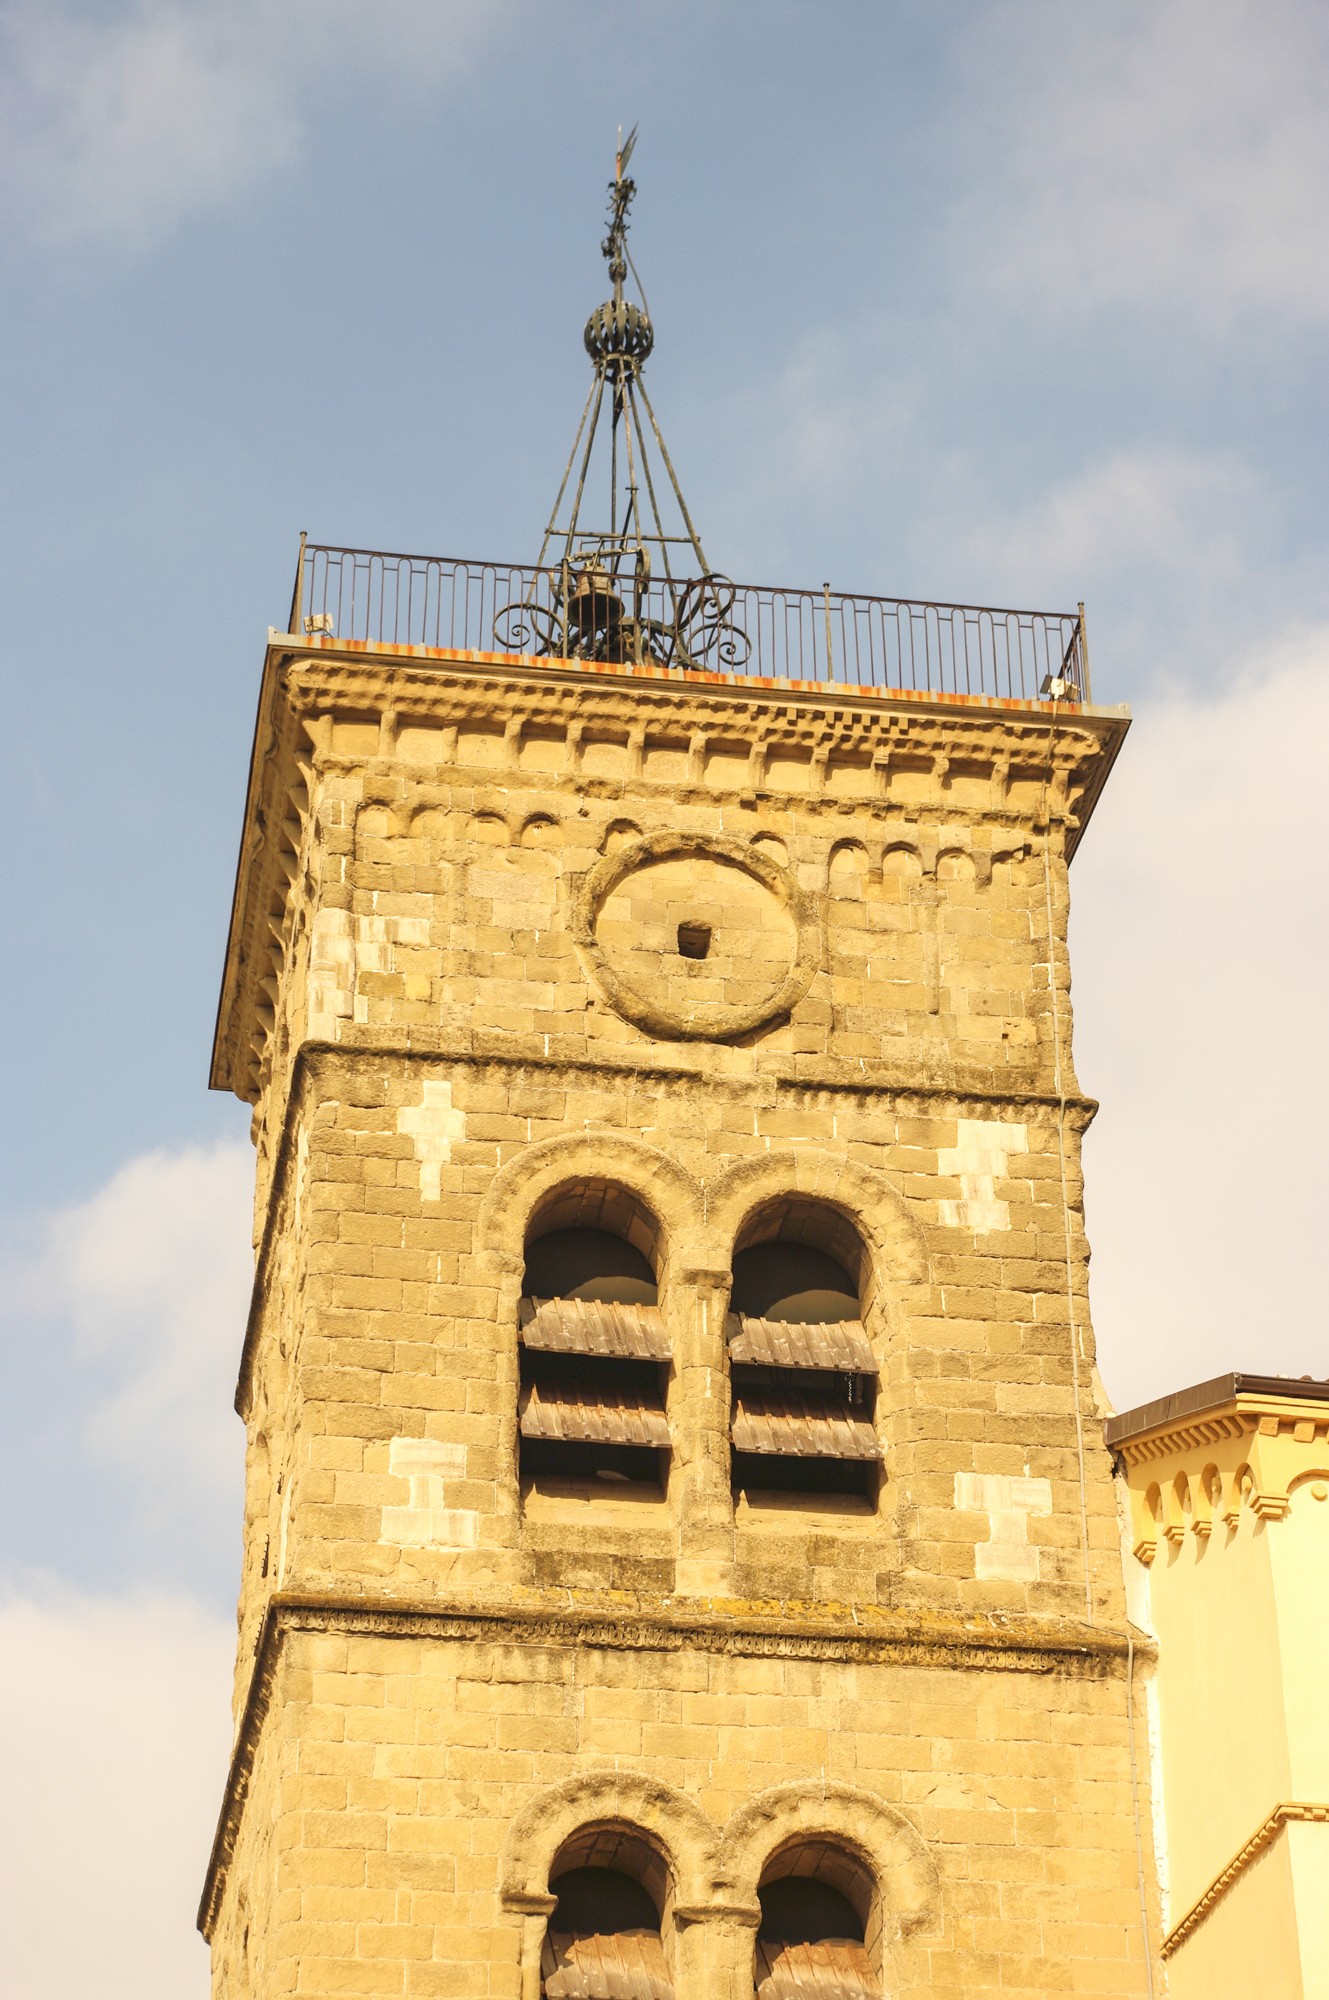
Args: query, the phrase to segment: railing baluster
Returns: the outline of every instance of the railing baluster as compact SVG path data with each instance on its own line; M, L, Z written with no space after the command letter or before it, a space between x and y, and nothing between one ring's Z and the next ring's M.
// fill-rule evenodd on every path
M723 623L715 624L716 594L657 570L641 599L643 659L671 659L685 646L700 648L696 663L735 675L993 698L1039 699L1049 678L1066 675L1089 700L1089 665L1083 613L1045 613L807 590L737 585ZM308 544L303 537L290 621L295 631L306 618L329 617L335 637L446 650L504 651L497 627L510 612L535 613L523 626L522 645L542 651L576 648L576 627L563 633L560 571ZM626 617L636 616L630 574L620 579ZM730 655L727 636L736 637L737 656Z

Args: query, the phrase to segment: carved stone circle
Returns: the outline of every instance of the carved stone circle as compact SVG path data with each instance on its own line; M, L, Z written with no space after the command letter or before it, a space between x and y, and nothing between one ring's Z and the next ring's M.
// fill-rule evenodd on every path
M613 1011L654 1037L672 1040L728 1041L787 1017L809 989L822 961L821 927L816 911L789 869L743 841L728 837L662 832L628 843L603 858L583 879L573 908L572 932L591 981ZM709 909L726 906L720 921L723 944L729 903L742 903L741 929L736 931L729 953L730 962L745 939L756 943L756 951L739 951L740 963L720 964L711 978L703 965L690 969L668 954L627 946L603 934L602 915L616 893L669 862L687 863L697 905ZM726 877L732 877L730 896L726 897Z

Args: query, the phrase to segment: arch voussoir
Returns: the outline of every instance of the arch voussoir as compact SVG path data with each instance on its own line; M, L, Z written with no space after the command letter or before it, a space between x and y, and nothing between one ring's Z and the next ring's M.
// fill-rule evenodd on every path
M624 1188L648 1209L657 1221L666 1247L695 1225L702 1213L702 1189L685 1167L632 1133L606 1128L552 1136L523 1148L498 1169L485 1195L479 1219L477 1246L482 1254L502 1259L520 1258L528 1219L548 1196L578 1180L611 1182Z
M717 1876L717 1888L738 1903L754 1903L767 1861L790 1843L801 1839L842 1843L862 1855L875 1875L881 1895L884 1933L904 1937L934 1921L939 1901L939 1871L934 1857L917 1828L901 1811L860 1788L828 1781L779 1785L760 1794L732 1816L721 1834L721 1871Z
M924 1232L904 1197L883 1172L810 1145L778 1151L739 1163L706 1187L707 1217L712 1229L732 1242L736 1240L746 1220L767 1203L789 1195L826 1202L840 1210L862 1234L886 1275L898 1284L924 1282L929 1270Z
M531 1900L547 1893L551 1863L573 1835L591 1825L620 1826L654 1841L668 1867L676 1901L685 1907L709 1901L719 1829L697 1804L662 1780L643 1773L606 1768L584 1771L537 1794L513 1820L504 1846L501 1863L501 1895L507 1908L529 1909Z

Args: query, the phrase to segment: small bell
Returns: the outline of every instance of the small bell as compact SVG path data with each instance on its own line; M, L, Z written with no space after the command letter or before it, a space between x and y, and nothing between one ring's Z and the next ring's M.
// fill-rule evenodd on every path
M574 574L567 596L567 615L569 634L587 645L602 636L612 641L622 623L624 612L622 600L614 589L613 580L607 571L595 565Z

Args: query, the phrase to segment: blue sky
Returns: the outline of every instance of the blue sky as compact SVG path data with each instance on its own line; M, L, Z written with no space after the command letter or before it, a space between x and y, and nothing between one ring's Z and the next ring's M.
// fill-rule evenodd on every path
M0 1152L7 1374L0 1634L37 1800L52 1765L40 1704L90 1643L103 1655L107 1704L161 1675L155 1775L142 1791L147 1863L53 1968L43 1950L42 1839L22 1839L17 2000L80 1992L203 1993L205 1962L181 1919L207 1838L171 1727L217 1762L238 1534L238 1423L227 1413L247 1277L247 1109L204 1088L262 645L288 605L298 530L346 544L531 560L586 391L581 324L605 288L598 244L616 126L640 122L633 245L658 329L650 389L712 560L738 578L997 603L1088 604L1098 698L1133 702L1138 723L1074 871L1078 1069L1105 1107L1087 1150L1096 1316L1108 1389L1123 1404L1231 1366L1327 1373L1318 1267L1324 1196L1324 784L1317 747L1329 722L1325 332L1329 317L1329 14L1312 0L1056 0L586 1L254 0L0 3L0 243L6 312L2 560L8 1142ZM132 1955L147 1925L161 1964Z
M240 1129L240 1113L197 1090L215 990L262 632L287 604L297 530L360 545L521 558L537 540L583 393L582 318L599 295L602 191L617 121L641 119L635 247L659 325L652 388L714 558L736 576L1002 603L1089 601L1100 692L1127 699L1179 678L1212 688L1271 623L1324 615L1323 316L1312 59L1327 34L1312 8L1163 5L476 6L301 4L148 6L11 15L6 262L10 308L5 516L11 902L28 976L7 985L10 1043L54 1057L17 1064L10 1105L20 1136L0 1168L16 1205L90 1192L129 1150Z

